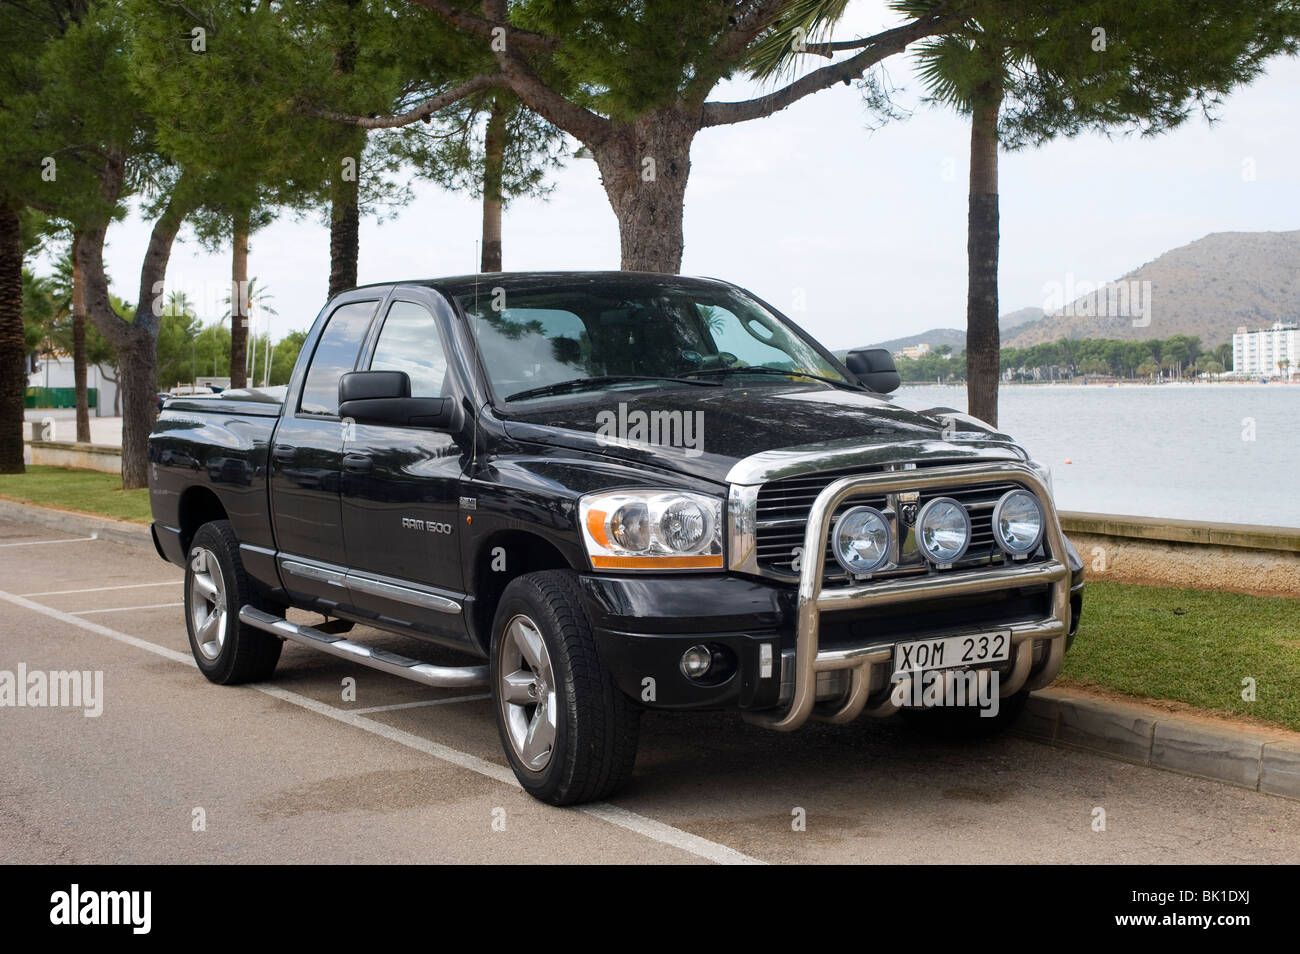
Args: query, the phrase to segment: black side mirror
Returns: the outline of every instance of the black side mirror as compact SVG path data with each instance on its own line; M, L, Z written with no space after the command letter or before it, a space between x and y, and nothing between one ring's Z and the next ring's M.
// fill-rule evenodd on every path
M887 349L878 348L874 349L859 349L848 352L845 363L849 370L867 387L874 392L886 394L896 390L901 383L892 355Z
M453 397L410 397L410 379L404 371L364 371L343 374L339 382L339 416L359 423L421 428L449 431L456 428L459 419L458 408Z

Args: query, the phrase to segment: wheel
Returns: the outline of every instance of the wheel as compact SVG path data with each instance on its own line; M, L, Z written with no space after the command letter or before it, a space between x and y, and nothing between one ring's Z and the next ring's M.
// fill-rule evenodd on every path
M983 717L979 706L939 707L928 709L905 709L900 713L916 726L939 736L953 738L981 738L994 736L1007 730L1016 720L1024 708L1030 695L1029 690L1023 689L1010 696L999 699L999 711L995 716Z
M615 686L612 676L600 661L575 574L568 571L545 571L521 576L507 585L495 615L491 655L492 693L501 742L518 780L531 795L555 806L603 799L623 785L631 775L637 749L640 709Z
M184 584L185 615L191 650L199 668L210 681L220 684L234 684L267 679L276 666L283 645L280 639L241 623L238 618L239 609L245 604L260 605L240 560L238 541L228 521L214 521L201 526L190 545Z

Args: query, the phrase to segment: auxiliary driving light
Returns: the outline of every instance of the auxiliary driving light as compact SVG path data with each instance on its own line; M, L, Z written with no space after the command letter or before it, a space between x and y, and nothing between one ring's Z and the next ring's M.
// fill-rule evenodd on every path
M971 522L968 512L961 503L949 496L932 499L921 508L916 521L918 547L929 561L939 566L952 565L965 554L971 539Z
M881 512L869 506L858 506L848 509L838 520L834 531L833 551L839 564L852 575L863 576L870 574L885 564L889 558L891 533L888 523Z
M994 508L992 519L996 540L1001 549L1012 557L1023 557L1033 552L1041 541L1044 531L1044 512L1041 504L1033 494L1023 489L1014 489L1003 495Z
M681 672L691 679L699 679L706 675L712 666L712 653L708 647L703 645L693 645L683 653L680 663Z

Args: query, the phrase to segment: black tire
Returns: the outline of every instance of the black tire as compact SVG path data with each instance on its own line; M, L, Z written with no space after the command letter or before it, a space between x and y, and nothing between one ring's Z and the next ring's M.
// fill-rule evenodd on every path
M1027 703L1030 693L1025 688L1010 696L999 700L999 710L995 716L983 717L978 706L902 710L902 714L915 726L940 737L962 739L988 738L1005 732L1017 719Z
M529 794L552 805L567 805L603 799L619 789L631 776L637 750L640 710L616 685L600 660L575 573L555 570L527 574L512 581L504 591L493 623L490 673L495 712L502 745L519 782ZM555 718L549 760L538 770L526 764L511 736L511 703L505 698L503 664L511 666L516 637L506 633L508 625L521 618L533 623L544 644L552 677L555 702ZM518 718L532 719L537 712L517 703L512 706Z
M212 682L225 685L264 680L272 675L284 644L276 637L241 623L238 617L240 608L246 604L262 607L240 560L238 540L229 521L212 521L199 528L190 544L184 582L185 619L192 653L201 672ZM224 606L224 620L213 626L223 628L219 636L215 629L204 631L196 617L202 617L206 608L215 616L218 604ZM204 596L206 586L216 580L208 561L214 561L220 574L219 585L220 599Z

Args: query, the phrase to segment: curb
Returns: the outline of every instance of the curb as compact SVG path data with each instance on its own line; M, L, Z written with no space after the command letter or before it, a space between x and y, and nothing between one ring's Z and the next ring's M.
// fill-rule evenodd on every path
M1216 726L1199 720L1167 714L1153 708L1104 700L1063 690L1048 690L1033 693L1014 729L1019 735L1055 746L1085 750L1120 760L1191 776L1213 780L1255 791L1300 800L1300 738L1285 730L1244 730Z
M152 536L147 525L37 505L0 497L0 518L17 519L49 529L85 536L95 535L102 539L144 547L153 550Z

